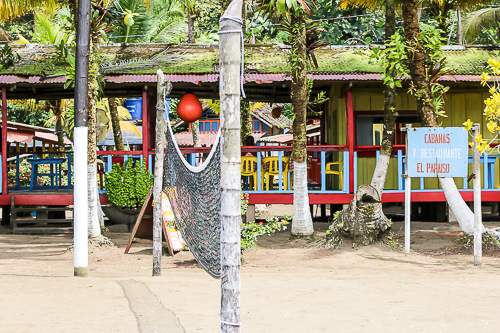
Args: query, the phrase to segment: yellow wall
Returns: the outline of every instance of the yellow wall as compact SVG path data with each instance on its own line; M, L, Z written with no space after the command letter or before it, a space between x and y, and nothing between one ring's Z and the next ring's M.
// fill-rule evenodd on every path
M463 127L462 123L468 119L481 124L481 131L484 138L492 138L486 127L486 123L483 115L484 101L489 95L486 89L470 88L472 89L450 89L445 98L445 110L447 117L439 117L438 122L444 127ZM340 97L340 85L332 85L329 96L327 122L328 122L326 144L346 145L346 134L345 99ZM353 99L354 111L384 111L384 97L381 88L353 88ZM370 183L375 166L375 157L359 157L358 162L358 186ZM406 89L400 89L397 94L396 111L416 110L416 102L414 97L407 93ZM398 184L397 173L397 158L392 158L387 177L385 189L397 189ZM425 189L439 188L438 179L429 177L425 182ZM495 167L496 178L494 187L500 187L499 177L500 173L500 164L497 160ZM420 189L420 179L412 179L412 188ZM463 179L455 179L459 190L463 187ZM338 186L337 181L333 184L330 179L328 186ZM341 155L337 156L338 160L342 159ZM469 172L473 171L470 165ZM472 187L471 181L468 188Z

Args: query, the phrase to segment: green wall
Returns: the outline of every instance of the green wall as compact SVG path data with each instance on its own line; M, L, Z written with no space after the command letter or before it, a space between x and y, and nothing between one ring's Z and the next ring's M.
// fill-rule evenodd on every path
M481 131L484 138L491 138L492 136L487 129L485 119L483 115L484 101L489 95L486 89L473 88L450 89L445 97L445 107L446 117L440 117L438 121L442 127L463 127L462 123L468 119L481 124ZM345 98L340 97L340 85L332 85L329 94L326 134L326 143L333 145L346 145L346 131L347 127L345 111ZM353 88L353 99L354 111L383 111L384 105L384 98L382 88ZM358 186L370 183L375 166L375 157L359 157L358 162ZM403 111L416 110L416 102L414 97L407 93L407 89L400 89L397 94L396 111ZM385 189L397 189L398 185L397 164L397 158L392 158L387 177ZM425 182L425 189L439 189L439 181L434 178L427 178ZM327 189L339 188L337 178L328 177ZM412 179L412 188L420 189L420 179ZM500 175L500 164L497 160L495 167L495 174ZM462 179L455 179L457 185L460 190L463 185ZM500 183L497 175L494 186L500 188ZM342 156L337 153L333 160L341 160ZM473 171L470 165L469 172ZM472 187L471 181L468 188Z

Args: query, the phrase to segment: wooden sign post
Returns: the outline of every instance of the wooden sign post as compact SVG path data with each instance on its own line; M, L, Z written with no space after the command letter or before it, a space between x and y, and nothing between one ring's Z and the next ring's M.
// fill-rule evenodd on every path
M480 161L481 152L477 149L478 143L474 139L473 152L473 180L474 214L474 266L481 266L482 250L482 217L481 204ZM473 136L474 138L480 134L480 124L477 123L473 125ZM487 162L485 159L485 166Z
M440 177L438 178L457 177L463 178L467 177L468 169L468 131L461 127L440 128L436 127L413 128L407 124L406 157L405 207L405 255L409 257L410 243L411 177L424 178Z

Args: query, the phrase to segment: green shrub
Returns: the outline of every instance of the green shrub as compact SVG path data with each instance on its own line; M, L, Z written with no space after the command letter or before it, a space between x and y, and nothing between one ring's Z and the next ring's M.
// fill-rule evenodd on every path
M106 173L105 177L106 183L106 189L109 201L114 205L123 208L128 208L132 209L136 208L140 208L143 204L150 189L153 184L153 176L147 169L146 165L144 162L141 167L138 162L134 167L134 161L130 159L121 166L118 164L113 165L112 171Z

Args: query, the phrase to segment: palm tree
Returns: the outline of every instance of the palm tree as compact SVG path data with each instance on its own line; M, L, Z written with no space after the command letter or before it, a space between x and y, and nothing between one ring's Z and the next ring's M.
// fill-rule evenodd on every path
M420 4L418 0L403 0L402 5L403 23L405 39L409 41L416 41L413 47L412 52L408 58L411 59L408 64L411 79L414 86L417 105L417 110L420 115L422 125L428 127L437 127L438 125L436 118L435 107L432 101L431 85L430 78L425 75L425 63L426 59L421 41L418 10ZM461 196L452 178L439 178L440 184L443 189L445 196L450 207L457 219L463 232L471 235L474 231L474 215ZM375 6L377 0L347 0L343 2L348 2L352 4L371 7ZM479 3L475 0L466 1L457 1L465 7Z
M306 76L307 70L306 22L307 17L311 12L310 8L312 1L306 0L264 0L262 3L262 10L267 13L270 17L274 17L282 21L288 28L289 38L291 46L289 61L291 65L292 84L291 91L291 96L293 112L295 117L293 123L293 147L294 181L294 212L291 231L293 235L302 236L312 235L314 231L311 215L309 209L309 201L307 185L307 165L306 160L307 156L306 151L307 144L306 137L306 112L308 99L307 80Z
M497 45L500 44L500 7L489 7L483 9L472 12L467 16L463 23L463 36L466 41L472 42L477 35L482 32L486 29L492 28L496 28L496 40L490 36L489 36Z

